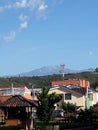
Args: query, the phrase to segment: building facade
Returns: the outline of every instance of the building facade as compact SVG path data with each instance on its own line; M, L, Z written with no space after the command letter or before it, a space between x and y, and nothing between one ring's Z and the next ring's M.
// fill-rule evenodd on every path
M55 87L50 89L49 94L53 93L54 91L57 95L58 94L62 96L62 100L58 103L56 104L58 104L56 109L60 108L63 102L67 103L71 103L76 105L78 107L82 109L85 109L86 107L86 99L89 98L89 105L92 106L98 102L97 98L97 94L98 95L96 91L90 90L88 90L88 97L87 94L87 89L82 87L72 88L73 89L62 86L59 86L61 87Z
M16 95L20 95L28 99L32 99L31 92L26 86L2 86L4 87L0 87L0 96L7 96Z
M52 81L51 83L51 87L57 86L61 86L74 85L78 85L82 87L90 87L90 82L86 80L78 79L66 79L68 80L56 81Z

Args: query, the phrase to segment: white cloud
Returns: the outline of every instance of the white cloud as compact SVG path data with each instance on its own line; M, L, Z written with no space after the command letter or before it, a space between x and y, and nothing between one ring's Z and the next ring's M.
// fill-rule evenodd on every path
M19 0L21 1L17 0L17 2L12 2L9 4L3 5L5 6L0 6L0 12L11 9L26 9L28 11L32 11L30 12L35 11L32 13L36 12L34 13L40 16L40 13L41 15L43 11L43 14L46 10L48 6L45 1L46 0Z
M34 14L35 12L35 16L38 18L44 18L46 15L46 9L48 8L48 4L45 3L45 0L29 0L28 4L28 8L29 8L31 12L32 10Z
M15 36L16 38L16 33L20 32L18 31L22 31L22 30L27 28L28 26L28 21L32 16L32 15L39 19L44 19L42 18L46 19L47 18L47 14L46 13L48 12L46 12L48 8L48 5L45 0L12 0L12 1L10 0L6 2L6 0L5 1L4 3L5 5L0 6L0 12L6 11L9 10L7 11L11 10L14 11L18 10L18 14L19 13L21 13L21 14L18 19L20 21L20 25L19 23L17 31L14 31L10 32L10 34L6 36L5 35L3 39L6 43L7 42L14 40ZM54 0L56 4L60 3L64 0ZM53 4L53 0L52 1L51 3ZM21 12L25 13L23 14Z
M28 9L29 7L31 11L32 10L38 6L36 5L39 5L42 0L29 0L28 3Z
M19 17L20 22L21 21L19 29L21 32L22 29L26 29L28 26L28 22L27 21L29 17L26 15L21 14Z
M25 21L20 24L20 29L24 29L27 28L28 25L27 21Z
M19 1L15 2L12 2L14 3L7 4L3 6L0 6L0 12L5 11L11 9L25 8L27 7L27 1L25 0L20 0L22 1L17 2Z
M38 16L37 17L39 16L41 19L43 15L44 16L45 16L45 12L48 6L45 1L46 0L17 0L16 2L12 2L9 4L3 5L5 6L0 6L0 12L5 11L10 9L14 9L12 10L17 9L25 9L25 10L30 12Z
M89 50L89 56L92 56L93 55L93 51Z
M2 12L6 10L8 10L12 8L12 5L10 4L4 6L0 6L0 12Z
M49 6L45 4L41 4L38 9L39 11L43 11L47 9L46 8Z
M48 7L48 5L44 3L43 2L40 6L39 4L38 11L37 9L36 14L37 18L42 18L46 19L46 10Z
M26 15L21 14L19 17L20 22L21 21L25 21L28 20L28 16Z
M27 6L27 1L25 0L21 0L20 2L16 2L13 6L13 7L18 8L26 8Z
M14 6L12 7L17 9L20 8L26 8L30 10L39 10L37 9L41 10L45 10L46 9L48 5L46 3L45 5L45 0L23 0L15 2L12 6Z
M16 32L15 31L11 31L9 35L5 36L4 36L3 40L5 41L3 42L9 42L15 39L16 35Z

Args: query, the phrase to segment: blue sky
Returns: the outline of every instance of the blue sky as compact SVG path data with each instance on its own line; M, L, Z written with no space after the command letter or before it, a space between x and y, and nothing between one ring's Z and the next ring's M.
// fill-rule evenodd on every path
M98 67L98 60L97 62L98 54L98 0L0 0L0 60L1 58L0 67L0 76L13 74L17 74L30 71L34 69L40 68L44 66L52 66L56 65L65 64L65 68L68 68L76 70L86 69L91 67L94 68Z

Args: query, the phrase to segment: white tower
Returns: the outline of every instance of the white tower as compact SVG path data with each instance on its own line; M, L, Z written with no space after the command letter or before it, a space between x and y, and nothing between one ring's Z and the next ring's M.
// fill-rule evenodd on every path
M65 68L65 64L61 64L61 68L62 78L64 80Z

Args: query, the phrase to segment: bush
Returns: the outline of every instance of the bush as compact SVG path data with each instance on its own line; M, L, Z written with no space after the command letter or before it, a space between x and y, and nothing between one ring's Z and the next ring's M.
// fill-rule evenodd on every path
M5 126L1 128L0 129L1 130L21 130L21 127L19 126Z
M54 130L59 130L59 125L54 125Z

